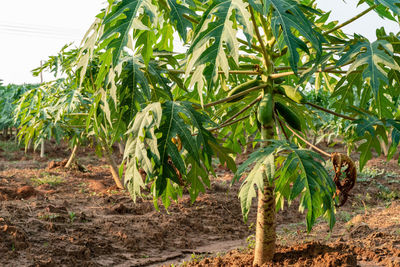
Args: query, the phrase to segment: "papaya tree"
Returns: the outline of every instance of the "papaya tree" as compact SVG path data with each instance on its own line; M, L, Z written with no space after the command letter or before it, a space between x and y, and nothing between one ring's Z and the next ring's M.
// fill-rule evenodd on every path
M91 102L91 92L79 87L72 69L72 64L78 54L79 49L71 49L70 45L65 45L56 56L50 56L48 60L37 69L33 70L33 75L38 76L42 71L47 71L54 74L55 79L39 85L35 88L28 90L18 98L16 107L13 113L15 123L18 125L18 135L20 142L24 143L26 148L32 143L35 149L47 139L52 139L59 143L62 139L70 141L74 147L84 138L85 122L85 118L80 115L86 112ZM65 77L56 79L59 76ZM71 159L68 163L72 163Z
M29 90L38 86L39 85L31 84L18 85L14 84L9 84L6 86L2 85L0 79L0 130L2 130L4 135L6 136L10 135L11 137L13 133L13 129L18 125L18 122L14 122L13 113L17 106L16 104L17 100L21 97L22 94Z
M335 223L335 207L344 204L356 178L355 164L349 156L323 151L308 141L307 135L313 124L312 114L316 109L347 121L347 133L351 137L360 156L359 166L361 170L372 156L371 150L381 153L380 144L390 142L389 159L396 152L400 139L400 122L396 116L399 98L400 50L398 34L388 34L382 29L377 30L377 41L371 41L360 35L346 35L341 29L369 12L375 12L387 19L397 21L400 11L398 0L360 0L369 7L344 23L328 22L329 13L319 9L315 1L309 0L161 0L108 0L109 6L99 14L84 38L76 69L83 78L94 55L99 52L99 70L95 82L99 97L94 109L100 109L111 117L124 113L126 147L120 173L124 173L124 183L134 200L149 185L156 207L159 199L166 208L181 196L184 188L189 191L192 201L210 185L209 175L213 173L212 156L235 172L233 182L242 180L239 196L243 214L246 221L253 199L258 196L258 208L254 265L261 265L272 258L275 250L275 214L285 204L299 198L299 210L306 213L307 231L311 230L318 217L325 217L331 229ZM328 87L334 105L329 109L307 101L302 92ZM249 142L257 148L237 170L233 159ZM323 165L328 156L335 166L335 177L331 178ZM115 124L108 118L105 123L110 130ZM306 149L309 145L317 152Z
M74 161L79 144L91 141L96 144L96 153L100 156L105 156L110 167L110 171L117 187L123 189L119 174L118 166L112 154L112 146L127 128L123 126L123 111L126 111L126 107L121 105L121 110L112 114L108 112L108 101L104 102L103 109L96 109L102 95L96 89L95 81L99 72L99 67L97 62L98 54L93 55L84 76L80 77L76 70L76 59L81 53L81 49L73 48L67 43L56 56L52 56L38 68L33 70L33 74L37 76L42 72L46 71L54 74L55 80L44 83L34 89L28 91L18 99L14 115L19 129L18 134L20 141L24 142L26 147L32 142L35 148L46 139L53 139L57 141L66 140L71 144L72 152L65 166L67 169ZM111 121L112 128L105 125L105 121ZM129 68L125 68L123 73L129 72ZM59 75L64 77L56 79ZM113 98L109 98L110 103Z

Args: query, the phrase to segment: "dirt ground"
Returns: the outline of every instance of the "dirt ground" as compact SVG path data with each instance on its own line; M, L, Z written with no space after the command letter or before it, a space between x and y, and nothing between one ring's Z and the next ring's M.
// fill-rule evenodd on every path
M80 150L78 155L79 163L85 168L67 170L59 165L70 154L66 147L51 147L43 160L34 152L27 153L15 146L2 142L0 148L0 266L223 266L251 266L252 260L251 248L254 244L255 207L251 211L247 225L243 222L238 197L239 184L229 187L232 174L220 167L212 181L212 187L192 205L188 195L166 210L156 211L151 200L145 194L134 203L127 192L116 190L105 161L96 157L92 149ZM332 232L322 219L310 233L306 232L304 214L299 213L295 204L278 213L278 249L273 261L268 266L400 266L400 169L395 161L386 162L383 158L377 158L369 162L363 173L359 175L358 181L347 203L337 211L337 223Z

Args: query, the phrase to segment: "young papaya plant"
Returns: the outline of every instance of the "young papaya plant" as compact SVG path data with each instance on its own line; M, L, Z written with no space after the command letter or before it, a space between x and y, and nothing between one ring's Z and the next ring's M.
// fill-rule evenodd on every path
M94 83L98 95L96 104L92 106L91 113L104 112L108 128L104 127L96 135L106 134L121 115L126 126L125 137L126 147L120 173L125 169L124 183L135 200L145 186L150 186L156 207L160 198L165 207L182 195L183 187L188 190L193 201L210 184L209 175L213 173L212 156L218 157L220 162L236 172L234 181L243 180L239 195L245 220L253 200L258 194L258 208L254 265L259 267L274 256L276 237L276 211L283 207L285 200L289 203L299 197L299 209L306 213L307 231L311 230L318 217L324 217L332 228L335 222L335 207L344 204L357 176L354 163L349 156L328 153L312 145L307 139L307 130L313 122L310 110L319 110L347 121L360 155L360 169L372 156L372 149L380 153L380 141L388 142L387 134L391 131L391 143L388 158L393 157L400 140L400 122L396 116L399 92L399 35L377 29L377 41L371 41L360 35L345 35L342 28L373 10L386 19L398 21L400 13L399 0L360 0L367 6L365 10L344 23L328 22L329 13L319 9L315 0L215 0L210 1L190 0L109 0L109 6L100 13L84 38L82 49L76 66L81 78L85 76L93 56L98 54L98 70ZM331 101L339 103L329 109L308 101L301 92L320 89L321 84L333 92ZM231 156L237 155L250 142L259 146L237 170ZM335 169L335 177L330 178L323 164L325 160L320 154L332 159ZM311 145L317 152L303 148ZM343 168L346 177L341 177Z
M38 86L34 84L26 84L22 85L10 84L5 86L0 83L0 128L6 136L10 133L10 137L12 135L12 131L18 124L18 122L14 122L13 113L17 106L16 102L21 96L23 94L27 91Z
M37 76L43 71L48 71L54 74L55 78L60 75L65 77L40 85L36 90L29 90L19 99L14 118L19 121L19 130L18 134L21 140L23 139L26 146L33 140L35 147L45 139L54 139L59 142L62 138L70 141L72 152L65 167L69 168L74 161L79 144L95 138L96 150L100 156L104 155L107 159L113 179L118 187L122 189L118 167L112 155L112 146L115 141L127 129L120 127L123 115L121 111L113 113L119 115L112 117L108 109L98 109L97 112L93 112L103 99L99 97L95 82L99 68L94 54L89 63L84 77L80 77L76 70L75 60L80 54L81 50L65 45L56 56L52 56L40 67L32 71ZM105 102L100 103L103 107L107 107L111 98ZM108 120L112 122L110 128L104 122ZM126 106L118 106L125 110ZM119 123L114 123L115 119Z

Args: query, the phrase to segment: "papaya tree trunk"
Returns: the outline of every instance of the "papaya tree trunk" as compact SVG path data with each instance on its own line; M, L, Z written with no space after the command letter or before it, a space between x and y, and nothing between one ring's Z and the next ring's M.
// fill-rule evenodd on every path
M118 144L118 147L120 155L124 155L125 148L123 140L121 138L120 142L116 143Z
M266 175L264 173L264 186L263 190L259 189L258 192L258 206L256 226L256 231L255 246L253 266L262 266L266 262L272 260L275 252L276 244L276 211L275 206L274 185L268 180ZM274 137L274 122L263 126L261 130L262 139L266 140Z
M41 143L40 158L44 158L45 156L45 140L43 139L42 138Z
M390 145L389 141L387 144L384 140L380 139L379 138L379 142L382 149L382 151L385 157L387 157L390 146Z
M72 164L75 160L78 147L78 144L76 144L73 148L73 149L69 158L65 166L65 168L70 168Z
M114 180L114 181L119 189L124 189L124 187L119 177L119 173L117 165L114 159L110 150L107 145L103 143L103 146L104 154L107 160L110 167L110 171Z
M256 240L253 266L262 266L266 262L272 260L275 252L276 244L276 220L275 207L274 186L270 186L266 184L263 191L261 190L258 191L258 206L256 228Z

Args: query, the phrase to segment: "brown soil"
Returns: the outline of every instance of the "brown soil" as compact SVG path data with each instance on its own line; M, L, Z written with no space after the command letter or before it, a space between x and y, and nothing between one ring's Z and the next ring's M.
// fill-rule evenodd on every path
M92 150L79 151L78 158L81 166L67 170L63 167L69 154L65 147L47 148L48 153L46 159L40 159L33 151L26 154L22 151L11 152L0 150L0 266L165 266L182 264L188 266L251 266L252 260L251 248L254 234L255 209L250 213L248 225L243 222L239 203L237 196L239 185L229 186L232 175L222 167L218 168L211 187L205 194L201 194L195 203L191 203L189 196L184 194L183 198L168 209L157 211L146 193L134 203L127 193L116 188L105 162L95 156ZM377 158L370 162L369 166L386 172L361 176L344 207L338 209L336 226L331 232L323 221L319 222L310 233L305 233L304 214L298 212L295 204L278 213L278 249L273 261L265 266L400 266L400 202L395 192L400 192L400 170L397 164Z

